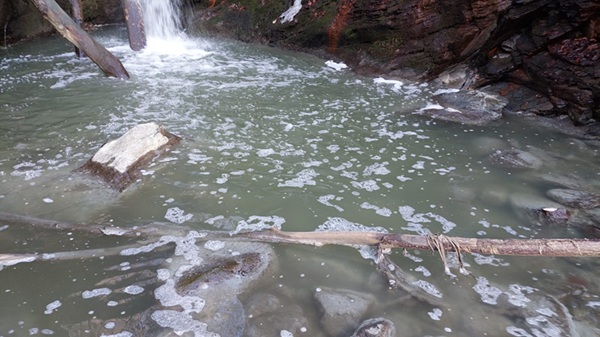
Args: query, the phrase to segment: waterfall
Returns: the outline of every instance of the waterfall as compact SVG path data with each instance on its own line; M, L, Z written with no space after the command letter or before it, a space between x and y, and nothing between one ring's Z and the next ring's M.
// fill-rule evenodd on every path
M181 37L183 29L182 20L182 0L142 0L144 15L146 34L149 39L157 38L167 40L175 39Z

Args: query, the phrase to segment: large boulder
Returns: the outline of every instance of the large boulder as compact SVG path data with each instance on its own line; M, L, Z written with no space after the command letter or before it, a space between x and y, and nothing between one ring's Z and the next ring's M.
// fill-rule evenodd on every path
M92 158L76 171L88 173L97 176L106 182L112 187L120 191L124 189L141 177L141 173L140 169L146 165L155 157L166 151L173 145L180 141L180 137L174 135L168 132L162 127L155 123L147 123L135 126L118 139L112 140L103 145Z

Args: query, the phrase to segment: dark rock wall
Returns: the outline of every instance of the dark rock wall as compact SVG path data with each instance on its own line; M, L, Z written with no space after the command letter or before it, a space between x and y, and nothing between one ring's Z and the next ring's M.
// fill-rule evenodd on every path
M496 83L497 90L511 100L510 106L513 110L541 114L568 114L578 125L600 119L600 47L596 39L600 34L600 2L596 0L325 0L303 0L301 9L292 22L282 23L276 19L294 2L277 0L210 0L197 3L195 14L195 25L201 33L231 37L250 42L269 43L276 46L307 51L344 61L357 71L366 74L378 74L423 80L430 80L458 65L468 65L469 71L460 72L462 78L454 78L454 82L470 87L479 87Z

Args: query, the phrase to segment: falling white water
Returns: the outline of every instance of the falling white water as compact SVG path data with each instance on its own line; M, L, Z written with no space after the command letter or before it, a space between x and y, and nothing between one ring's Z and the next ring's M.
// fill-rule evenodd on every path
M145 28L148 39L152 39L155 38L167 40L177 39L181 37L182 33L181 12L181 0L142 0L144 14Z
M160 55L179 56L186 55L196 57L203 57L210 53L205 51L202 44L196 39L189 38L183 31L183 2L186 0L142 0L143 7L147 44L142 54L145 55Z

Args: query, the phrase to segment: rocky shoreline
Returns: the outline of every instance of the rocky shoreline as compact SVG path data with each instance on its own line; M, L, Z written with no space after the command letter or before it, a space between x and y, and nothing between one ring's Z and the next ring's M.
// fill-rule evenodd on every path
M421 1L384 2L368 0L309 0L300 3L263 0L230 0L198 1L189 1L192 20L188 20L188 30L193 34L237 39L245 42L266 44L276 47L308 52L323 58L345 63L354 71L363 75L437 83L445 87L464 90L477 89L495 96L507 103L499 110L503 113L546 117L567 116L576 126L587 126L577 133L595 138L600 132L595 124L600 118L600 43L596 40L600 34L600 4L592 0L481 0ZM52 29L30 3L1 2L0 7L0 25L6 28L5 44L34 36L51 34ZM119 1L82 0L85 20L90 23L124 22ZM432 115L448 115L447 109L443 111L428 111ZM59 1L64 8L70 7L66 1Z

